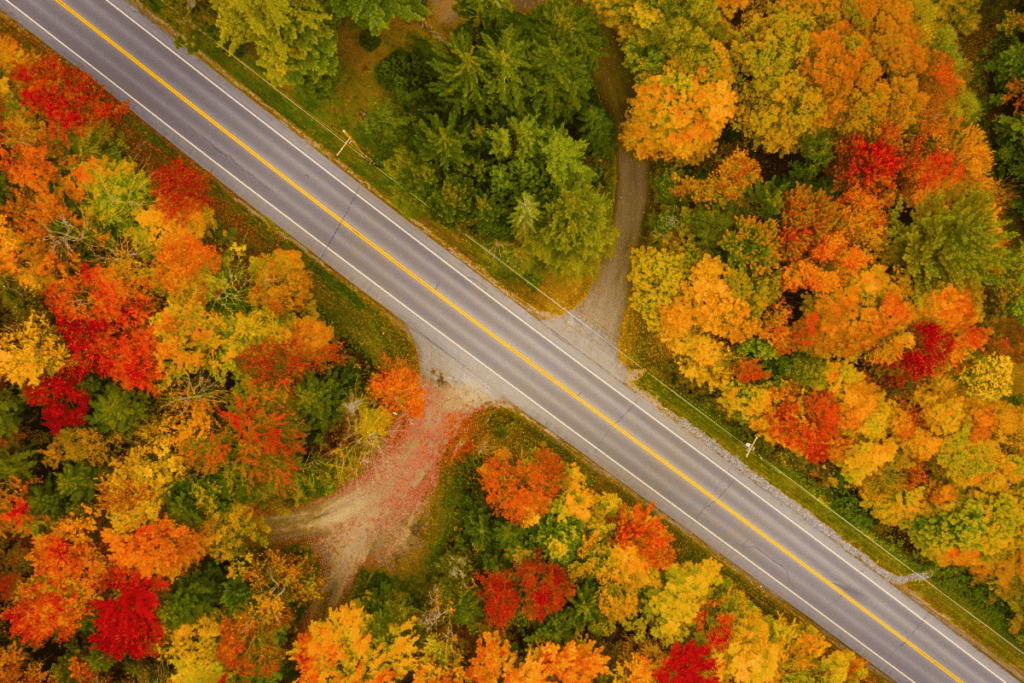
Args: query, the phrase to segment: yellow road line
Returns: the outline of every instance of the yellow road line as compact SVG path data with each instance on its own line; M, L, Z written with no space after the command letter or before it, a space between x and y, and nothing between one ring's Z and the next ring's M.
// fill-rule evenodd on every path
M508 343L406 267L297 184L202 110L109 37L61 0L53 0L110 45L244 150L267 167L272 172L322 210L347 228L367 245L404 272L502 346L515 355L652 457L731 515L741 523L788 557L873 620L891 634L910 647L958 683L964 682L841 589L687 475L666 460Z

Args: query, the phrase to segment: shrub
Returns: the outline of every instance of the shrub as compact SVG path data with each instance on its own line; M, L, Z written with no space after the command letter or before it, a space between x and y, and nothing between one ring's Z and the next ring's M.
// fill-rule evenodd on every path
M381 45L382 39L378 36L374 36L368 29L364 29L359 35L358 40L360 46L367 52L372 52Z

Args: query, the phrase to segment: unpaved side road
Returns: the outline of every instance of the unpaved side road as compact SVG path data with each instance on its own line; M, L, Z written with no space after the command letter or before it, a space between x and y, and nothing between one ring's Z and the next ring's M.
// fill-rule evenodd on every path
M600 272L582 303L572 312L584 318L610 340L613 345L617 343L628 300L629 286L627 275L629 271L631 250L639 243L648 191L649 164L638 160L618 145L616 150L617 160L617 177L614 216L613 221L619 232L613 255L601 262ZM603 106L619 127L624 117L627 99L632 95L632 78L622 65L622 55L612 30L604 29L609 45L601 59L595 77L595 84Z
M479 396L463 391L460 385L453 384L443 388L428 386L426 408L422 416L395 427L366 472L330 496L268 519L273 544L309 543L320 561L324 585L321 599L312 604L305 616L306 622L325 617L329 608L338 605L350 587L360 567L390 570L421 542L418 522L436 488L445 447L461 423L479 403Z

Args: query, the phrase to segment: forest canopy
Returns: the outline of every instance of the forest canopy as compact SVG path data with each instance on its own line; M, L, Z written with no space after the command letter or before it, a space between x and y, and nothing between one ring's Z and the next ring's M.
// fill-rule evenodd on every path
M1019 15L1009 12L988 64L972 64L960 50L961 37L978 29L978 4L916 0L833 2L718 2L632 4L590 0L604 22L615 28L638 85L622 133L622 143L640 157L658 161L648 242L633 252L631 308L672 360L676 386L711 399L728 415L810 464L809 472L824 485L854 492L879 524L937 567L961 567L1004 602L1013 634L1024 625L1022 474L1022 389L1015 366L1023 361L1024 288L1012 129L1018 124ZM985 103L966 82L983 68L991 74L996 94Z
M328 493L352 475L369 450L366 424L385 429L399 412L423 410L418 375L396 358L377 370L336 340L336 330L319 316L313 280L298 250L278 248L255 254L234 241L234 215L246 212L203 172L175 152L158 164L139 138L127 139L129 112L90 78L55 55L31 53L7 34L0 36L0 203L0 669L5 680L52 681L142 680L163 670L163 679L182 682L282 680L298 614L320 594L318 565L309 549L270 547L265 512Z

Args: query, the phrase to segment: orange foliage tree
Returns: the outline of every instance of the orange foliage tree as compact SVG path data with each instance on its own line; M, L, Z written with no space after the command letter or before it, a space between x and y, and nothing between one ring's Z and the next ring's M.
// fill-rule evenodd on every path
M107 562L91 537L96 528L95 521L90 518L69 517L58 522L50 532L33 537L32 549L27 557L33 568L32 576L17 586L11 606L2 615L10 624L10 632L24 643L33 647L42 647L51 637L59 643L67 642L79 628L84 618L91 613L93 601L99 597L107 570Z
M683 73L676 64L669 63L660 74L652 75L639 83L622 128L621 139L624 147L641 159L677 161L688 164L699 163L716 149L721 132L736 111L736 97L728 80L710 78L705 71L695 74Z
M421 415L425 406L424 390L418 374L406 364L385 354L380 369L370 379L367 385L367 392L384 408L395 413L405 412L409 417L417 417Z
M615 540L621 546L634 545L650 566L663 571L676 562L676 554L673 544L674 538L666 525L663 517L655 513L653 500L646 508L642 503L636 503L632 507L624 506L620 509L616 525Z
M117 534L109 529L103 529L100 534L108 548L108 554L112 562L120 567L137 572L144 580L159 576L172 581L180 576L192 565L200 560L205 554L204 544L200 535L186 526L177 523L165 516L155 521L144 524L128 534Z
M472 683L497 683L501 681L517 681L523 683L591 683L600 675L610 673L607 664L609 660L592 641L570 641L561 646L554 643L546 643L529 650L522 661L506 640L494 632L486 632L477 640L475 655L466 668L465 677Z
M511 523L526 527L536 524L549 509L552 501L561 493L565 478L565 464L558 455L546 448L539 448L529 457L514 458L509 450L502 448L491 454L478 469L482 487L486 495L486 501L497 514Z
M78 273L64 278L47 289L45 298L75 362L86 371L115 380L123 389L153 392L160 373L154 357L155 338L147 322L156 305L155 300L143 287L141 282L127 279L113 267L83 266Z
M801 395L795 393L791 387L777 390L779 398L774 408L767 416L769 438L803 457L810 463L820 463L842 454L844 443L840 430L842 414L841 405L834 395L829 392L810 391Z

